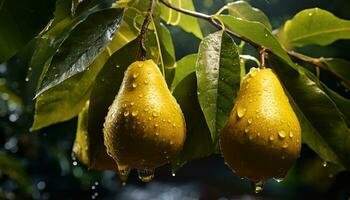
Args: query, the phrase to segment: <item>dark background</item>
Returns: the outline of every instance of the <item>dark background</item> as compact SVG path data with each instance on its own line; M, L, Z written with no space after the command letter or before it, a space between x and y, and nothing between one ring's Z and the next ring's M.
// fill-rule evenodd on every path
M29 62L33 49L33 43L30 43L7 62L0 64L0 199L150 199L184 199L188 200L197 199L290 199L331 199L348 200L350 196L350 172L343 172L336 174L332 174L327 167L323 167L323 163L307 146L303 146L301 157L290 171L288 175L282 183L278 183L272 180L267 182L261 194L255 195L249 182L238 177L225 165L223 159L218 155L191 162L179 170L175 177L171 177L169 165L156 170L156 179L147 185L138 180L136 172L132 172L126 187L122 189L116 175L112 172L103 172L89 171L71 158L71 150L75 135L77 119L49 127L33 133L29 131L33 119L33 93L35 86L25 82ZM279 27L285 20L290 18L299 11L306 8L318 7L331 11L340 18L350 19L350 4L348 0L337 0L333 1L317 0L250 0L252 5L264 11L269 17L274 28ZM53 0L9 0L14 6L18 5L25 6L33 13L29 16L22 16L30 23L32 37L40 31L52 17L55 3ZM343 58L350 60L350 41L339 41L327 47L310 46L299 50L309 55L316 56L331 56ZM171 28L176 49L176 55L178 59L190 53L196 52L200 41L193 36L177 28ZM194 0L197 10L206 13L213 13L226 2L222 0ZM322 71L321 79L344 96L349 97L349 93L328 73ZM201 22L205 34L214 29L204 22ZM12 91L5 91L3 85L7 86Z

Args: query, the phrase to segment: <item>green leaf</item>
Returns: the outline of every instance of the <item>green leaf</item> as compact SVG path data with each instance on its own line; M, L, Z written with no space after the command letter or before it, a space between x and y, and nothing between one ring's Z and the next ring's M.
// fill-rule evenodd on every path
M42 93L37 97L36 102L35 109L34 122L31 129L36 130L48 126L52 124L65 121L70 119L74 117L81 111L85 104L86 100L88 100L91 89L97 75L107 60L109 56L107 52L103 52L88 68L89 69L81 73L75 75L56 86Z
M52 1L31 0L33 1L21 0L2 0L0 3L0 62L1 63L14 55L36 35L45 25L49 19L42 16L49 16L52 11L50 7L52 7Z
M244 1L234 1L236 2L229 3L226 7L229 13L229 15L239 18L249 21L253 21L262 23L263 24L270 30L272 29L271 25L267 16L260 10L256 8L253 8L248 2Z
M203 37L197 18L192 17L173 10L161 4L161 18L168 24L181 27L182 29L193 34L200 39L204 38ZM192 0L168 0L168 2L177 7L193 11L195 10Z
M342 113L340 112L338 107L323 89L321 82L310 72L300 66L294 65L290 66L275 56L271 55L268 60L275 70L277 74L292 98L297 108L296 110L300 121L302 125L303 137L304 142L310 146L320 157L326 161L332 162L336 164L341 165L349 169L350 165L350 130Z
M88 123L88 132L91 138L95 138L90 145L94 146L101 146L103 143L103 126L109 107L112 103L119 90L126 68L133 62L137 60L137 53L139 49L139 40L136 39L120 49L113 54L106 63L103 68L98 74L90 96L89 118ZM96 149L94 157L98 154L100 150L98 152Z
M87 18L84 22L78 25L74 28L69 36L60 47L55 55L52 59L50 66L43 72L45 74L36 95L38 96L49 89L61 83L65 80L85 70L104 49L112 39L115 32L118 29L121 16L121 10L115 9L106 9L95 13Z
M196 68L197 54L191 54L184 57L176 63L175 73L171 88L172 90L173 91L182 80L190 74L194 72Z
M324 67L331 72L349 84L350 84L350 62L346 60L338 58L331 58L323 59L321 58Z
M337 40L342 39L350 39L350 21L348 20L341 19L337 17L328 11L317 8L313 8L304 10L295 15L292 19L286 22L284 26L280 29L279 38L286 48L296 47L300 47L313 44L318 45L327 45L332 43Z
M207 123L211 133L212 139L215 143L218 141L218 137L221 130L225 125L229 117L229 115L234 104L236 96L240 86L240 61L238 51L233 39L224 32L220 31L207 36L201 43L199 49L196 70L198 89L198 98Z
M205 119L198 101L198 98L196 93L197 89L197 85L196 76L194 72L188 75L179 82L174 90L173 94L180 106L185 118L186 124L186 140L183 148L180 154L173 160L172 165L173 173L187 162L196 159L208 156L219 151L214 143L213 143L209 129L206 123Z
M270 50L276 55L283 59L285 61L290 64L294 64L293 63L290 58L280 44L273 34L265 26L258 22L254 22L236 18L235 17L222 15L217 17L226 25L226 27L239 35L244 37L256 43L257 44Z
M329 88L324 84L322 84L324 90L334 102L337 106L337 107L342 114L344 114L344 118L346 119L348 126L350 126L350 100L343 97L334 91Z

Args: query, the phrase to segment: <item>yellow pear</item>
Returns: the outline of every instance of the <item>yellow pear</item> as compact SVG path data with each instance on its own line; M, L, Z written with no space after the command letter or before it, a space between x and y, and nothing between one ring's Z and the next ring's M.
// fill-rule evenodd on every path
M137 169L139 173L139 177L144 181L150 181L153 176L154 169L165 164L170 162L174 157L182 148L185 140L186 128L183 114L175 99L171 94L161 73L157 65L150 59L145 61L136 61L129 66L126 71L119 91L107 114L104 126L104 140L107 151L117 163L121 175L127 176L130 169Z
M280 82L271 69L262 69L252 68L242 81L241 87L234 107L226 125L223 129L220 136L220 145L223 156L226 162L239 176L248 178L255 182L264 181L270 178L281 179L285 176L288 170L299 156L301 147L301 130L300 125Z
M88 100L83 110L79 113L78 120L78 124L75 141L72 150L73 156L90 169L99 170L107 170L118 171L114 161L111 157L107 155L105 147L103 143L103 139L97 138L98 137L104 137L96 134L88 134L88 118L89 102Z

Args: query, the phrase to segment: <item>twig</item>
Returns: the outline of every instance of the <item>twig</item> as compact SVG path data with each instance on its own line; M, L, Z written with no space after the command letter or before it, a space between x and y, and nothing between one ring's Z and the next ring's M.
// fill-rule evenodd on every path
M212 16L197 12L188 10L174 6L166 1L167 0L159 0L160 2L171 9L175 10L184 14L188 15L205 20L210 23L216 27L221 30L223 28L220 22L218 22L218 20L212 17ZM235 33L230 30L225 29L226 32L232 36L239 38L243 41L247 42L256 48L258 48L261 46L246 38Z
M142 60L146 60L146 51L145 40L148 27L152 19L152 17L154 9L155 0L150 0L149 7L148 9L146 18L145 18L143 23L141 29L139 37L140 43L140 50L139 59Z
M265 61L267 54L267 53L265 48L260 48L260 52L259 50L260 55L260 59L261 65L258 67L261 69L265 69Z
M171 9L175 10L184 14L192 16L198 18L203 19L210 23L219 29L223 28L221 24L214 18L212 16L197 12L188 10L174 6L166 1L167 0L159 0L160 2ZM289 56L298 60L307 62L317 66L323 69L326 69L323 65L321 60L305 56L292 51L287 51L287 52ZM261 46L258 44L254 42L249 39L239 35L231 30L225 29L226 32L232 36L236 37L248 43L258 50L264 49L264 55L265 57L267 52L272 52L271 50ZM260 66L263 66L263 62L262 65Z

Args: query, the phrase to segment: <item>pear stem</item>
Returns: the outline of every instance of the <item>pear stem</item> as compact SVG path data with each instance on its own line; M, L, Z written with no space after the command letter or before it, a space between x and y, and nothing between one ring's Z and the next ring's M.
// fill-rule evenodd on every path
M261 48L259 52L260 54L260 64L259 68L261 69L265 69L265 59L267 55L266 49L265 48Z
M146 48L145 42L147 30L151 21L154 10L155 0L150 0L149 3L149 7L146 16L144 20L141 28L139 37L140 43L140 49L139 56L139 60L143 61L146 60L147 51Z

